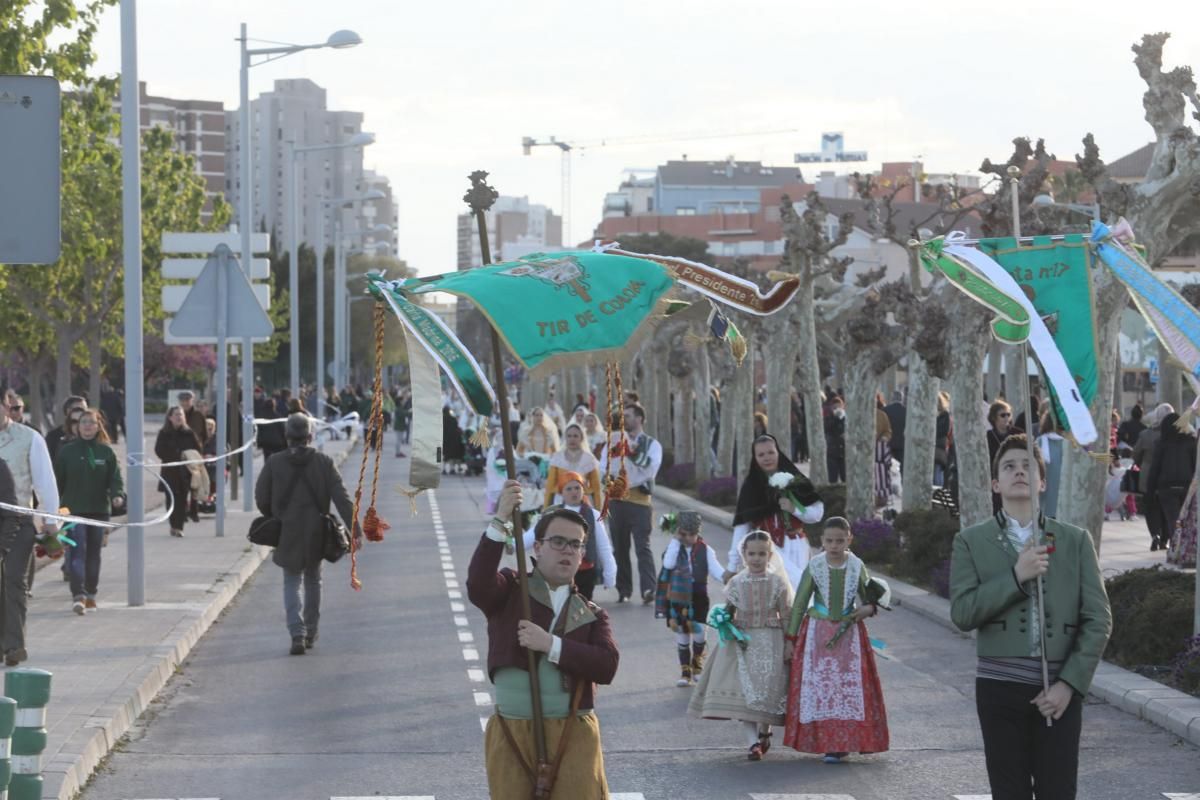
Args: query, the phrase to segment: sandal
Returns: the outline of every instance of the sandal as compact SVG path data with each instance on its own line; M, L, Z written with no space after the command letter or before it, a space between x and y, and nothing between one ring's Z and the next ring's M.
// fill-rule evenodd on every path
M760 743L756 743L749 748L748 760L753 761L761 761L763 756L764 751Z
M771 739L772 733L768 731L768 732L760 734L758 743L760 747L762 755L766 755L770 749L771 745Z

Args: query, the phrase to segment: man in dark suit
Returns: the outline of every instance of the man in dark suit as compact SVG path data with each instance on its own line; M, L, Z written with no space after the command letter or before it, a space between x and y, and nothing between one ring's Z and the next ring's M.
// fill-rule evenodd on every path
M903 402L903 393L898 390L892 392L891 401L883 410L889 420L892 429L891 450L892 455L899 464L903 473L904 450L906 418L906 408Z

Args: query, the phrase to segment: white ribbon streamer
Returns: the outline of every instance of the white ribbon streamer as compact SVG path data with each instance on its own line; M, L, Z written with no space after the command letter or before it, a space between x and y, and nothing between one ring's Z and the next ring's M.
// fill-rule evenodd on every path
M1029 342L1055 391L1066 417L1070 433L1079 444L1085 446L1096 442L1098 435L1093 418L1063 357L1056 345L1041 316L1018 283L1001 265L981 251L955 243L967 238L963 232L955 231L945 237L944 252L968 264L989 279L999 288L1019 301L1029 312L1031 319ZM1026 412L1036 414L1036 408Z

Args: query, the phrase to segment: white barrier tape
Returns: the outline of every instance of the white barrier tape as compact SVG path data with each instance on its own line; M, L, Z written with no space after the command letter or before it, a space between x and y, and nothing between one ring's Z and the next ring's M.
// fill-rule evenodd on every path
M17 708L15 718L16 720L15 727L22 728L40 728L45 727L47 716L47 708L45 706L37 708Z
M40 765L41 755L37 755L19 756L12 756L12 771L14 775L41 775Z
M0 760L4 760L9 759L11 752L11 738L2 738L0 741Z

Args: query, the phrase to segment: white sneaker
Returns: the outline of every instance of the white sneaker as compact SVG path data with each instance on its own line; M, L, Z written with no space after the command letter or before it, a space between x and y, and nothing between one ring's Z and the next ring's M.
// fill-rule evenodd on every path
M75 614L82 616L85 614L85 606L83 600L78 599L74 601L72 608Z

